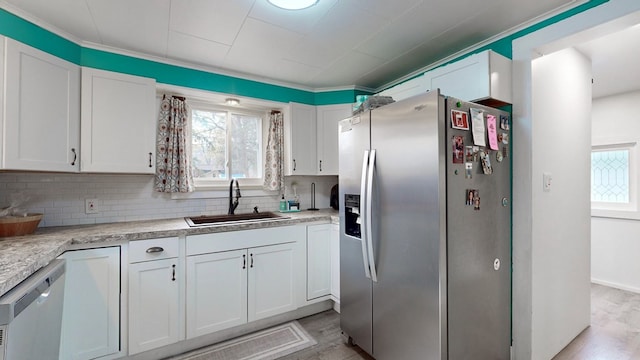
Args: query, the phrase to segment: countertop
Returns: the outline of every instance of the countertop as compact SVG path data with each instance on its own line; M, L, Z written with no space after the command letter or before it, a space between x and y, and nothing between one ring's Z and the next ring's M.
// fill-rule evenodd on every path
M279 214L287 219L248 223L228 224L194 227L189 227L184 218L114 223L90 225L40 228L32 235L4 238L0 238L0 296L1 296L74 245L81 244L102 244L112 242L132 241L145 239L222 232L290 225L301 223L319 221L329 221L333 223L338 223L338 212L331 209L325 209L318 211L305 211Z

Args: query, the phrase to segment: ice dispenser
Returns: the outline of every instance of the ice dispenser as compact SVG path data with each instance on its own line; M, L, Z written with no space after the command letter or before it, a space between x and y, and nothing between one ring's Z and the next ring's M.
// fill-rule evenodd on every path
M360 208L360 195L352 194L345 194L345 234L358 238L361 238L361 231Z

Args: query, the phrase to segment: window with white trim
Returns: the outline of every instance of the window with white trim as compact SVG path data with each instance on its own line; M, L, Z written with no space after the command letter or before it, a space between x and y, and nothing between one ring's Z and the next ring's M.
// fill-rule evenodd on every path
M228 185L231 179L242 179L242 185L256 186L263 184L263 128L264 114L238 109L217 108L206 104L196 103L191 103L191 162L194 180L196 188L213 188Z
M635 149L635 143L593 146L591 154L591 198L592 208L615 210L632 210L635 206L636 188Z

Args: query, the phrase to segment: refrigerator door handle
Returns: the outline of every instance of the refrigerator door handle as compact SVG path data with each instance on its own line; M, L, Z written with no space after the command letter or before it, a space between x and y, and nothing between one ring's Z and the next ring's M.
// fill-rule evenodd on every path
M365 193L366 195L367 177L367 172L369 161L369 151L365 150L363 158L361 177L360 206L360 217L361 221L360 225L361 229L361 241L363 260L366 278L371 278L370 267L367 252L367 240L366 225L368 221L366 213L366 200Z
M372 281L377 282L377 275L375 261L375 256L372 237L373 233L372 228L372 214L373 192L373 186L376 152L375 148L370 152L367 178L366 201L366 235L368 254L368 259L371 276Z

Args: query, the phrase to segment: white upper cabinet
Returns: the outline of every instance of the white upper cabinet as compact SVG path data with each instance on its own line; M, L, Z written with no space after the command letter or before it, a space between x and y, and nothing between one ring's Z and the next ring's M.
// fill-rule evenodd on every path
M285 175L338 175L338 121L351 116L351 104L316 106L294 103L290 103L289 113L285 115Z
M512 103L511 82L512 64L511 60L490 50L486 50L447 65L436 68L383 91L379 95L392 97L397 101L432 90L439 89L442 94L458 98L462 100L482 103L491 106L499 106Z
M429 90L426 77L422 73L416 77L399 84L391 88L385 90L378 94L382 96L388 96L392 97L395 101L399 101L410 97L416 95L423 93Z
M337 105L333 105L317 106L317 175L338 175L338 122L343 119L347 118L351 116L351 104L341 104Z
M2 169L74 172L79 170L79 136L80 68L76 65L6 37L5 51L4 84L4 112L2 140Z
M89 68L82 68L81 138L82 142L81 171L92 172L127 173L155 173L156 117L156 84L154 79L135 76Z
M502 105L512 103L511 84L511 75L512 69L511 60L492 51L488 50L467 57L459 61L432 70L424 74L428 90L439 88L442 94L458 98L465 101L480 102L489 105Z
M285 158L285 174L290 175L316 175L316 107L314 106L296 103L290 103L290 110L288 118L285 118L285 135L287 139L288 149L285 148L286 157Z

